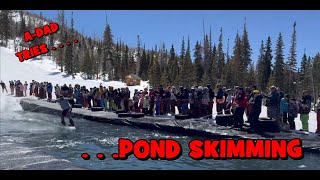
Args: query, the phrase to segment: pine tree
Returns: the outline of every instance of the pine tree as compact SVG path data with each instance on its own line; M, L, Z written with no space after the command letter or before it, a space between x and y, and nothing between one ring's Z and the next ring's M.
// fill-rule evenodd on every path
M304 90L312 88L312 73L311 75L312 69L312 65L310 56L308 59L306 54L304 51L304 54L302 58L300 71L299 74L299 85L301 86L298 91L300 95L302 92L302 90Z
M314 94L318 95L319 93L320 95L320 53L319 53L313 58L312 69L312 82Z
M125 49L123 59L122 57L121 68L121 77L122 81L124 80L125 76L129 75L128 74L128 71L129 67L128 69L129 55L129 50L127 45L125 45Z
M208 35L205 35L204 38L203 53L203 66L205 73L208 73L210 67L209 66L210 62L209 64L209 40Z
M40 12L39 21L39 26L42 27L44 25L43 20L43 16L42 12ZM38 44L41 44L46 43L47 44L46 40L45 42L46 38L39 38L38 40ZM73 15L73 12L72 13ZM73 22L73 19L72 20Z
M232 70L230 57L229 56L229 40L228 38L227 48L226 63L224 70L225 71L225 75L223 84L225 84L227 88L228 87L231 87L235 84L231 84L232 82L233 75L231 70Z
M121 55L119 43L117 41L115 54L114 57L115 55L114 60L114 80L119 81L121 77L120 72L121 72L120 68L121 60Z
M268 87L270 87L276 85L274 84L275 82L275 77L273 72L271 72L271 74L268 80L267 88Z
M300 82L302 82L302 86L305 87L306 87L307 84L305 84L305 79L306 81L305 75L307 74L308 68L308 59L306 53L304 52L301 63L300 71L299 75L300 73Z
M66 47L64 47L65 51L64 57L65 61L65 71L67 75L72 75L74 78L74 62L73 45L74 45L72 42L72 45L66 45ZM71 32L65 31L65 35L64 39L67 41L74 39L73 36L74 31L73 24L73 13L72 11L71 24Z
M165 47L165 43L162 43L162 47L163 48L159 49L159 56L160 54L159 58L159 62L160 68L161 73L165 72L164 71L165 66L166 67L168 61L167 58L167 54L166 54L167 52Z
M269 79L272 74L271 75L272 58L273 58L272 54L271 43L271 39L269 35L266 44L263 65L262 82L262 90L266 90L266 89L268 85Z
M0 46L2 45L7 46L8 40L12 35L10 29L10 25L11 23L10 19L11 15L11 11L9 10L1 10L0 13L0 25L1 23L0 30L0 40L3 40L0 42Z
M139 74L138 74L143 80L147 80L148 76L147 78L148 64L147 57L145 49L143 49L142 54L140 58L140 63Z
M161 76L160 67L159 63L157 59L153 59L153 63L151 75L150 80L150 84L155 87L159 85L160 85L160 80Z
M279 33L278 40L277 40L275 56L274 73L274 84L279 87L280 87L284 90L287 90L287 87L285 86L284 79L284 74L285 68L283 50L284 46L283 39L281 33Z
M180 81L181 85L189 85L189 86L193 84L193 72L192 74L193 69L192 64L190 52L190 41L188 36L188 41L187 48L185 56L185 59L181 70L180 77Z
M255 76L255 72L254 63L251 63L250 66L248 74L248 78L246 80L247 85L255 85L256 83Z
M218 60L218 54L217 49L215 44L213 47L211 59L211 63L210 65L211 67L209 72L211 75L207 82L206 83L209 83L213 85L214 88L217 82L221 83L222 82L223 72L221 69L221 77L219 80L217 73L219 68L217 58ZM223 66L223 69L225 68L225 62L223 62L223 65L221 64L219 64ZM220 53L220 58L223 53L223 51L221 55ZM223 61L224 61L224 57L223 56ZM207 84L203 84L205 85Z
M230 84L237 85L242 85L244 80L243 73L241 67L241 40L238 34L238 32L235 39L235 44L233 50L233 57L231 62L232 72L233 77L231 82L233 82Z
M222 80L223 68L224 70L225 62L223 49L222 36L222 27L220 30L219 42L217 51L216 56L217 65L216 72L217 78L220 82Z
M198 41L197 40L194 52L194 56L195 62L194 69L195 83L196 85L200 85L202 80L203 75L203 71L202 64L201 65L202 60L201 47Z
M250 45L248 35L246 24L246 20L245 18L244 27L242 38L242 42L241 40L242 44L242 50L241 50L243 61L242 59L243 65L243 69L245 74L245 76L248 71L248 68L251 63L251 50L252 52Z
M297 71L297 63L296 46L296 22L294 22L293 29L293 31L292 35L290 51L289 56L287 61L288 73L289 74L288 81L288 93L291 94L296 95L296 87L294 84L296 83L294 83L296 79L295 80L295 75Z
M258 85L259 89L263 90L263 76L265 69L264 71L264 66L265 62L264 64L265 57L264 59L265 54L265 50L264 43L265 42L261 41L261 44L259 52L260 52L257 63L257 68L256 66L257 72L256 70L257 77L256 81L257 83L257 87Z
M140 63L141 59L141 49L140 45L141 47L141 42L140 37L141 36L137 35L137 49L136 58L136 62L137 66L135 74L138 74L140 77L139 73L140 75L139 71L140 73L140 69L141 63L140 65L141 61Z
M90 77L92 66L91 60L90 57L89 49L85 49L84 62L84 64L82 66L82 71L87 79L91 79Z
M75 57L74 52L74 43L73 43L69 46L68 46L71 50L70 49L71 56L70 60L72 61L71 72L71 73L74 79L75 77L75 69L76 65L74 55ZM73 13L72 11L71 20L71 29L70 36L68 38L69 40L67 41L72 41L74 38L74 24Z
M102 63L102 75L104 79L107 74L109 79L112 80L114 79L113 71L114 67L113 50L113 36L112 34L110 25L107 22L106 25L104 33L104 38L103 45L104 43L103 54L103 58L104 56ZM108 65L109 63L111 66L112 67L107 67Z
M173 43L170 49L170 54L168 62L168 76L169 84L173 85L172 84L174 83L174 79L175 77L173 73L176 73L176 70L173 69L174 67L175 53Z
M189 80L187 84L190 88L195 82L195 77L193 76L195 68L194 69L194 65L191 58L190 42L189 37L188 36L188 46L186 56L186 60L188 72L187 71L188 75L188 80Z
M183 81L184 81L183 79L184 75L182 74L182 70L184 66L185 60L185 45L184 36L182 42L181 46L181 50L179 62L179 73L178 82L176 82L180 85L182 85Z
M151 52L148 52L147 55L147 60L150 62L148 66L148 78L151 83L152 79L151 81L153 70L154 56L154 52L152 48Z
M169 85L170 85L169 76L169 70L166 65L164 68L163 74L162 72L161 77L161 82L160 83L165 87Z
M66 46L65 48L64 46L65 52L64 57L65 67L65 71L67 75L72 75L73 73L72 69L73 65L72 51L72 47L70 46ZM65 39L69 39L69 35L70 36L67 32L66 30L65 33Z
M64 15L64 10L60 10L62 11L58 11L58 17L59 29L58 33L59 38L59 42L62 43L66 42L67 39L66 34L65 22ZM60 66L60 71L63 72L64 72L64 63L65 65L64 58L64 50L60 50L55 52L56 53L56 57L57 61Z
M20 26L20 33L19 34L23 35L25 31L26 33L27 29L24 15L23 11L21 9L20 14L20 19L21 17Z
M136 64L134 60L134 54L132 53L130 53L129 64L129 72L127 73L131 74L135 74L136 72Z
M184 36L182 42L181 47L181 51L180 55L179 68L181 68L182 67L185 60L185 47Z

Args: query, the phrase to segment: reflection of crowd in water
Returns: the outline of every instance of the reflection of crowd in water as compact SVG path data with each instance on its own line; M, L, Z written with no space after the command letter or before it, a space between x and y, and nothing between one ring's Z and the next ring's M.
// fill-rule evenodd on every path
M52 100L52 93L54 88L56 99L61 95L75 100L75 104L80 104L84 108L101 107L106 111L113 111L121 109L127 112L141 112L147 115L154 116L163 115L186 114L193 118L210 117L214 114L233 114L234 118L234 127L241 128L244 124L243 116L246 115L251 127L254 129L260 115L262 104L267 105L267 114L269 118L277 119L279 123L285 123L292 129L296 129L295 124L295 120L299 113L302 124L302 130L308 131L309 114L311 110L311 103L313 99L309 91L303 91L302 97L297 99L283 93L279 87L271 86L269 94L260 93L254 85L246 88L236 86L230 90L218 84L216 93L209 83L206 87L198 86L192 86L191 88L168 86L164 88L161 84L155 88L150 87L140 91L135 89L132 97L130 97L130 92L128 87L123 88L105 87L101 83L99 87L88 88L77 84L75 86L64 84L62 87L57 84L53 87L51 83L47 82L36 82L33 79L29 86L29 95L38 97L40 99ZM23 83L18 80L9 82L11 94L19 97L23 96L27 96L28 82ZM317 101L318 105L317 121L318 121L317 133L320 129L320 94ZM1 80L2 92L6 89L6 85ZM213 113L213 105L216 104L216 112Z

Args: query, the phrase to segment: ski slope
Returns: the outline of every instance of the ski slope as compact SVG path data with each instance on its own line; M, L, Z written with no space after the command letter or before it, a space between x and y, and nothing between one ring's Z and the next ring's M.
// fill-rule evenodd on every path
M125 83L117 81L90 80L86 80L81 77L78 73L73 80L71 76L66 76L66 73L61 73L54 62L50 58L52 57L44 56L39 60L28 60L21 63L15 55L13 48L8 48L0 47L1 73L0 79L5 82L8 87L9 85L9 80L19 80L24 83L26 81L29 83L33 80L40 82L51 82L54 87L57 83L61 86L64 84L75 86L73 85L77 84L88 87L86 88L95 87L99 87L100 83L105 87L112 86L116 88L126 87ZM142 81L140 86L129 86L130 92L132 93L131 96L133 96L134 89L141 90L149 86L147 82Z
M76 75L74 80L71 76L66 76L66 73L61 73L54 62L50 58L45 56L40 60L28 60L21 63L17 58L13 49L13 43L12 39L9 43L8 48L0 47L0 66L1 70L0 79L6 83L8 91L9 89L9 80L19 80L23 82L23 84L26 80L29 84L33 80L40 82L51 82L54 86L57 84L61 85L65 84L74 86L75 84L79 84L88 88L93 87L98 87L102 82L102 85L107 87L112 86L115 88L127 87L124 83L117 81L110 81L106 82L101 80L87 80L83 79L80 75ZM316 112L310 112L309 127L309 131L315 132L317 123L316 120ZM135 89L141 90L149 86L147 82L142 81L141 86L129 86L132 98ZM301 129L302 125L301 126L300 115L295 119L296 125L296 129ZM267 117L267 108L263 105L262 110L260 117ZM214 104L213 114L215 117L216 107ZM6 100L11 100L15 101L15 98L6 98ZM244 119L247 119L244 114Z

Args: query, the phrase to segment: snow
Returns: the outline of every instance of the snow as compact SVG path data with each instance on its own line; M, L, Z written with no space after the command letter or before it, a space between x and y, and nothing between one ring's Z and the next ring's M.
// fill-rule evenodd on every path
M41 60L28 60L21 63L17 58L13 49L13 40L11 40L7 46L11 48L0 47L0 66L1 70L0 77L2 81L4 81L9 87L8 82L11 80L19 80L23 82L26 81L29 83L33 80L40 82L46 81L50 82L54 85L59 84L60 86L64 84L72 84L73 86L76 84L84 85L88 88L93 87L98 87L102 82L102 85L107 87L112 86L115 88L127 87L124 83L116 81L105 82L101 80L86 80L82 78L78 73L73 80L71 76L67 77L65 73L61 73L56 67L56 64L51 60L51 57L43 56ZM316 114L313 110L309 115L309 132L315 132L317 124L316 118ZM129 86L132 98L134 90L135 89L141 90L149 86L148 82L142 81L141 86ZM299 114L295 121L297 130L302 128L302 127ZM267 117L267 108L263 105L262 110L260 117ZM216 106L214 103L213 116L217 115L216 114ZM244 119L247 120L246 116L244 114Z
M95 87L99 87L100 83L104 86L113 86L114 88L118 88L127 87L124 82L114 81L108 81L106 82L102 80L86 80L81 77L78 73L73 80L71 76L66 76L66 74L59 71L59 67L57 68L55 63L51 60L51 57L47 56L42 56L40 60L29 60L22 62L18 60L12 47L13 40L10 40L8 45L11 49L3 47L0 47L0 57L1 65L0 63L1 73L0 79L5 82L8 86L10 80L19 80L24 83L26 80L29 84L33 80L40 82L51 82L54 87L57 83L61 86L64 84L75 86L73 85L77 84L88 87L86 88ZM146 82L142 81L140 86L128 86L132 97L135 89L142 90L150 85ZM40 56L37 56L38 59Z

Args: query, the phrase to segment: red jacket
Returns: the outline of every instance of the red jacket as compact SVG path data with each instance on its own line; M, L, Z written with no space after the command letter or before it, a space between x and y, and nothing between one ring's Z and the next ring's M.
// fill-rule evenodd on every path
M243 94L238 94L235 99L235 103L241 107L244 108L246 108L248 100L245 94L246 93L241 93Z

